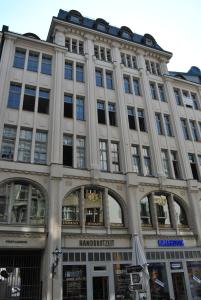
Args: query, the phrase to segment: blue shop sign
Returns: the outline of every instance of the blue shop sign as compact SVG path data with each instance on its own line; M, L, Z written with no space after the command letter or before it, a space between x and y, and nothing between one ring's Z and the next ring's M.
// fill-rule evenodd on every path
M184 241L182 240L158 240L158 246L165 247L171 247L184 246Z

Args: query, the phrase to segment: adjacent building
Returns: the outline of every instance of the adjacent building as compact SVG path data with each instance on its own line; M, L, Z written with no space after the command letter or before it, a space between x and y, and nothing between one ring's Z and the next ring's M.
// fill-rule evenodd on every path
M19 34L12 32L4 25L0 34L1 45L0 50L0 299L61 300L129 299L127 266L131 265L135 254L133 239L138 236L144 249L149 266L150 282L150 292L146 297L153 299L201 299L201 101L201 70L193 66L188 73L168 72L167 65L173 54L162 49L150 34L138 35L125 26L118 29L102 19L93 20L82 16L78 11L72 10L68 12L60 10L57 17L53 17L46 42L42 40L34 33Z

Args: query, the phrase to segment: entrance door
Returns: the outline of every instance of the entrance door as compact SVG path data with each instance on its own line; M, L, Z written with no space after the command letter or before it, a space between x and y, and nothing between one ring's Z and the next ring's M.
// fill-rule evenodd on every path
M102 277L93 277L93 300L108 300L108 277L106 276Z
M180 272L176 273L172 273L172 279L174 292L175 300L187 300L187 294L185 284L184 274L183 272Z

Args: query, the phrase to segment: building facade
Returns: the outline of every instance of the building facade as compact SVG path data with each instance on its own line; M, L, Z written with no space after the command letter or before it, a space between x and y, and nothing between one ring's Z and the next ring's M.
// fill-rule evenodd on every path
M117 29L102 19L90 20L74 10L67 12L60 9L58 17L53 17L46 42L33 33L18 34L12 32L4 25L0 37L1 42L0 55L0 237L0 299L62 300L69 299L104 300L129 299L127 267L132 264L134 251L132 243L133 237L139 236L147 258L150 277L150 292L147 297L153 299L201 299L201 126L201 71L193 66L188 73L168 72L167 65L173 54L162 49L151 35L139 36L125 26ZM63 253L58 256L57 249Z

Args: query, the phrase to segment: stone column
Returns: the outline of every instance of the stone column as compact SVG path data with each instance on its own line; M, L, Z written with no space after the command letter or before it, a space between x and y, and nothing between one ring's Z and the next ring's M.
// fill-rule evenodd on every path
M112 55L114 62L114 75L116 94L116 99L117 111L119 114L119 129L121 141L121 151L122 171L125 173L132 172L132 164L130 148L129 133L128 121L127 110L127 106L125 100L125 93L123 87L123 73L121 67L120 46L118 43L113 43L112 48Z

